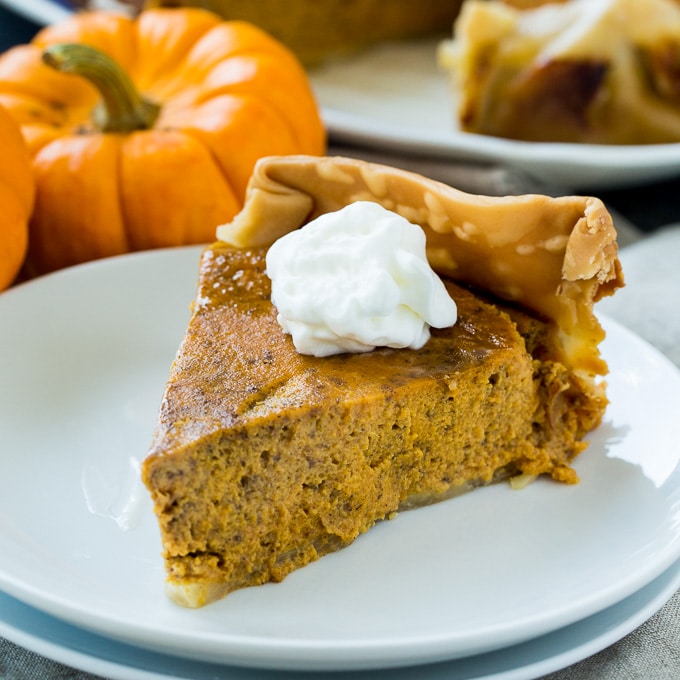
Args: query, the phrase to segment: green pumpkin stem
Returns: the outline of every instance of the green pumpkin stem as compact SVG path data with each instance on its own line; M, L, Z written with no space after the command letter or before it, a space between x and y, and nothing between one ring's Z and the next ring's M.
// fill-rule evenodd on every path
M95 123L102 132L122 133L151 128L159 113L160 107L144 98L139 94L127 73L112 59L100 51L87 45L72 43L50 45L43 51L42 58L44 63L60 72L78 75L88 80L102 95L102 106L95 111Z

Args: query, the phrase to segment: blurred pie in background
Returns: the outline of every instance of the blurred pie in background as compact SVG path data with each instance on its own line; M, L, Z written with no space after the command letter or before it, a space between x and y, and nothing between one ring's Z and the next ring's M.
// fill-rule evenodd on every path
M575 0L559 3L539 3L543 6L523 10L509 5L529 3L467 0L454 27L453 39L442 44L439 55L441 65L449 71L458 124L465 131L529 141L587 142L601 144L644 144L680 142L680 4L672 0Z

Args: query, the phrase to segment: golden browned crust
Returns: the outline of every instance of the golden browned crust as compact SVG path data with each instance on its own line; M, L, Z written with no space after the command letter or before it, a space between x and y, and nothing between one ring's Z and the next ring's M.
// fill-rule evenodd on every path
M599 354L598 345L605 335L593 312L593 303L623 285L614 225L603 203L598 198L577 196L554 198L537 195L513 197L487 197L468 194L413 173L347 158L294 156L264 158L257 164L248 189L246 205L231 223L218 227L217 238L239 247L268 245L287 232L296 229L322 213L338 209L356 200L372 200L420 225L426 232L428 257L435 270L527 308L555 322L567 365L575 369L603 375L607 369Z

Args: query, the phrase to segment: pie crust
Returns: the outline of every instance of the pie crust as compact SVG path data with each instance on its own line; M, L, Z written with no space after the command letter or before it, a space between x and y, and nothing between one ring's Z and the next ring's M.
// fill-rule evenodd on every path
M607 370L597 348L605 333L593 312L593 303L624 285L613 220L600 199L582 196L549 197L542 195L491 197L469 194L419 175L390 167L342 157L289 156L264 158L257 163L249 185L245 207L232 222L217 228L217 239L241 248L267 245L323 213L336 210L357 200L372 200L420 225L426 231L428 260L436 271L489 292L500 298L518 304L554 321L567 365L590 374L603 374Z

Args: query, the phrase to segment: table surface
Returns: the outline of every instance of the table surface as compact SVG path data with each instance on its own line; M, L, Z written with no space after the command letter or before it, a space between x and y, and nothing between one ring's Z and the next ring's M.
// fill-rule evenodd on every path
M651 619L616 644L572 666L547 676L551 680L564 680L634 678L657 680L674 680L680 676L680 593L678 593ZM652 281L650 285L667 289L668 285L676 286L668 293L669 305L667 317L675 324L677 344L659 347L679 363L680 355L674 345L680 345L680 269L675 268L673 253L668 253L667 232L662 227L680 222L680 177L669 181L597 193L611 208L635 227L627 236L631 243L639 237L651 244L658 241L658 262L667 261L666 268L654 274L670 278ZM38 680L56 678L75 680L91 679L96 677L75 669L70 669L49 659L41 657L6 640L0 639L0 678L11 680ZM0 6L0 52L15 44L28 42L38 29L36 25ZM655 343L654 328L650 328L643 318L634 316L628 310L623 314L625 322L653 344ZM675 238L672 246L680 246L680 239ZM668 338L668 328L663 336Z

